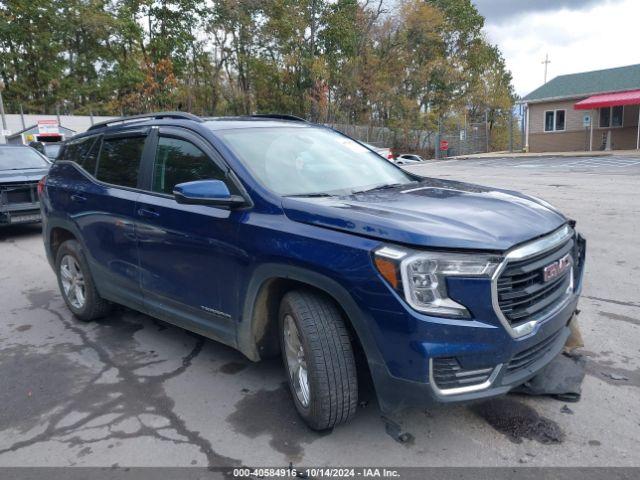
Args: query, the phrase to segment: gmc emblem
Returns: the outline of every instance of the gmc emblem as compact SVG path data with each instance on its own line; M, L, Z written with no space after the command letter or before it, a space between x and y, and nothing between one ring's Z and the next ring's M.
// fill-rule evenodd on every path
M566 255L549 265L543 268L543 272L544 282L547 282L558 277L563 273L570 267L572 262L570 253Z

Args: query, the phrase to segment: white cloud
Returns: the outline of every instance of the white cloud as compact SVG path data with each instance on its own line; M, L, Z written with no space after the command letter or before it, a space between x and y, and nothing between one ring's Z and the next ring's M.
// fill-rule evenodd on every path
M542 62L548 52L550 60L548 79L560 75L640 63L640 2L636 0L625 0L618 2L608 2L577 11L564 8L554 11L546 11L538 13L526 13L498 23L492 23L489 17L485 29L489 41L499 46L513 75L516 92L521 95L525 95L543 83L544 69Z

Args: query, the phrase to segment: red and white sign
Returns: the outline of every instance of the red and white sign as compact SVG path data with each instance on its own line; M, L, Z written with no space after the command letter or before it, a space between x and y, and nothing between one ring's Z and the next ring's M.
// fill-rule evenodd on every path
M40 120L37 122L38 130L38 135L59 135L59 125L57 120Z
M440 145L440 150L443 151L447 151L449 148L449 144L447 140L441 140Z

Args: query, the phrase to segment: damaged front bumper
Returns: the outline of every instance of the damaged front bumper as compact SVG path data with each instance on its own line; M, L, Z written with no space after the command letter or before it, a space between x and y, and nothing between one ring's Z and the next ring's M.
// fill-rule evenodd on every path
M389 366L397 368L398 362L379 365L370 365L382 411L394 411L405 407L473 401L503 395L534 377L560 353L571 333L569 325L576 311L582 287L586 242L581 236L575 235L574 269L570 271L566 297L556 306L548 310L543 317L537 317L530 330L524 335L515 335L506 328L489 328L479 325L432 321L416 322L415 336L423 339L413 344L413 351L419 352L424 362L406 362L411 366L425 365L426 372L413 378L395 374ZM482 291L478 291L477 299L483 298Z

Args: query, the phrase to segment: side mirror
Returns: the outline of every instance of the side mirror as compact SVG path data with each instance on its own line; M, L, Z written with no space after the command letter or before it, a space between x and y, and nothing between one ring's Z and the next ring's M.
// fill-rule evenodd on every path
M224 182L220 180L204 180L188 182L176 185L173 192L175 200L181 204L206 205L235 207L245 205L246 201L242 196L236 195L232 195Z

